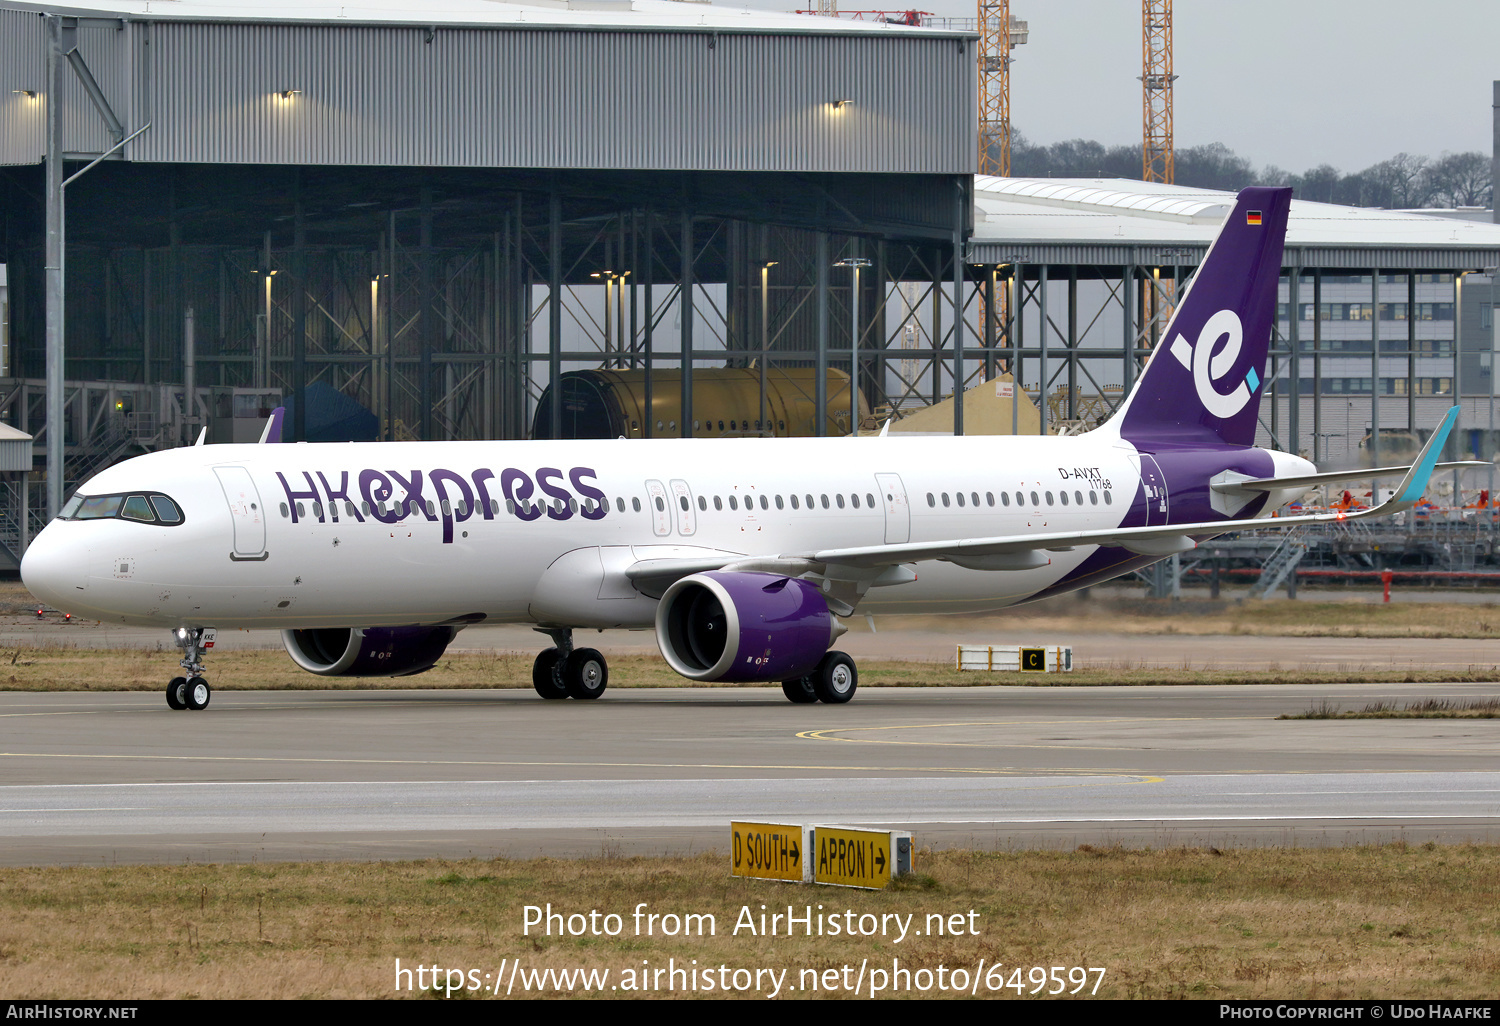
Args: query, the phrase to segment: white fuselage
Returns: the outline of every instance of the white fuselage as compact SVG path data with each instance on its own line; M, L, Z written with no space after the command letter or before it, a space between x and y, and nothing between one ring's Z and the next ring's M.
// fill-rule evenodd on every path
M772 439L222 445L182 448L143 456L106 470L79 489L86 496L152 491L170 496L183 510L183 523L171 527L119 519L53 521L34 541L23 566L24 581L39 598L73 614L126 624L239 628L364 627L467 621L540 623L582 627L651 627L657 600L638 593L623 571L640 560L714 554L783 555L826 548L1113 528L1126 516L1141 484L1140 457L1132 446L1106 431L1072 438L1021 437ZM1096 550L1086 546L1051 554L1051 564L1027 571L976 571L937 561L920 563L917 582L870 590L860 612L959 612L1011 606L1053 585Z

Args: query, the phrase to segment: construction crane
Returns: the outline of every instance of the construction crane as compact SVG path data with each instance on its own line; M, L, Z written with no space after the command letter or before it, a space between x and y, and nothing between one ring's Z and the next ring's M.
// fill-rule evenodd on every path
M1175 178L1173 139L1173 84L1177 76L1172 73L1172 0L1142 0L1143 56L1143 181L1172 184Z
M1011 174L1011 145L1009 72L1011 48L1026 43L1028 35L1028 23L1013 18L1009 12L1009 0L978 0L978 28L981 37L978 58L979 84L979 174L1006 177Z

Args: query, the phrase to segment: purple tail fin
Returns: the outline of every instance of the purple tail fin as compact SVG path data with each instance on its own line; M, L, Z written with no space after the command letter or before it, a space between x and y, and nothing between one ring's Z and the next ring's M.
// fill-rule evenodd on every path
M1178 305L1137 386L1114 419L1123 438L1142 447L1215 444L1253 445L1271 334L1274 322L1291 188L1252 188L1241 191L1234 207Z
M286 409L279 406L273 410L267 422L261 438L261 443L281 443Z

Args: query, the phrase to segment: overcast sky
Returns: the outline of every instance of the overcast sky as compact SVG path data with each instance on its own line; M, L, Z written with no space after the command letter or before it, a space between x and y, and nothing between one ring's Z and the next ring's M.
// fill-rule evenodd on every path
M1325 162L1350 173L1403 151L1435 158L1444 151L1491 151L1491 83L1500 77L1500 4L1475 0L1417 3L1388 0L1175 0L1174 11L1175 141L1179 148L1220 141L1259 167L1271 163L1296 173ZM1012 75L1012 124L1039 144L1084 137L1108 144L1139 143L1141 131L1139 0L1011 0L1011 13L1029 23L1030 42L1016 49ZM916 6L940 15L974 17L977 5L971 0L924 0ZM749 0L749 6L789 11L816 4ZM844 10L887 6L870 0L839 0Z

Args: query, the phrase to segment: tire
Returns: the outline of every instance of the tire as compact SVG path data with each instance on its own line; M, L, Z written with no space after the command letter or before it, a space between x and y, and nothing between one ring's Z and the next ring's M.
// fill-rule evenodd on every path
M533 685L535 690L542 698L550 700L560 700L568 697L568 690L557 680L556 669L559 656L559 651L555 647L544 650L538 654L533 667Z
M183 677L175 677L168 683L166 691L166 698L169 708L176 711L186 710L187 706L185 695L187 679Z
M782 689L785 696L789 701L795 704L810 704L815 703L819 700L817 694L814 690L810 677L802 677L781 682Z
M820 701L826 704L841 704L849 702L857 691L857 669L851 657L841 652L828 652L811 676L813 689Z
M195 676L187 681L183 693L183 697L188 710L200 711L208 706L211 699L212 690L204 678Z
M590 700L599 698L608 686L608 671L606 659L596 650L584 648L574 650L570 655L564 668L563 675L567 693L575 699Z

